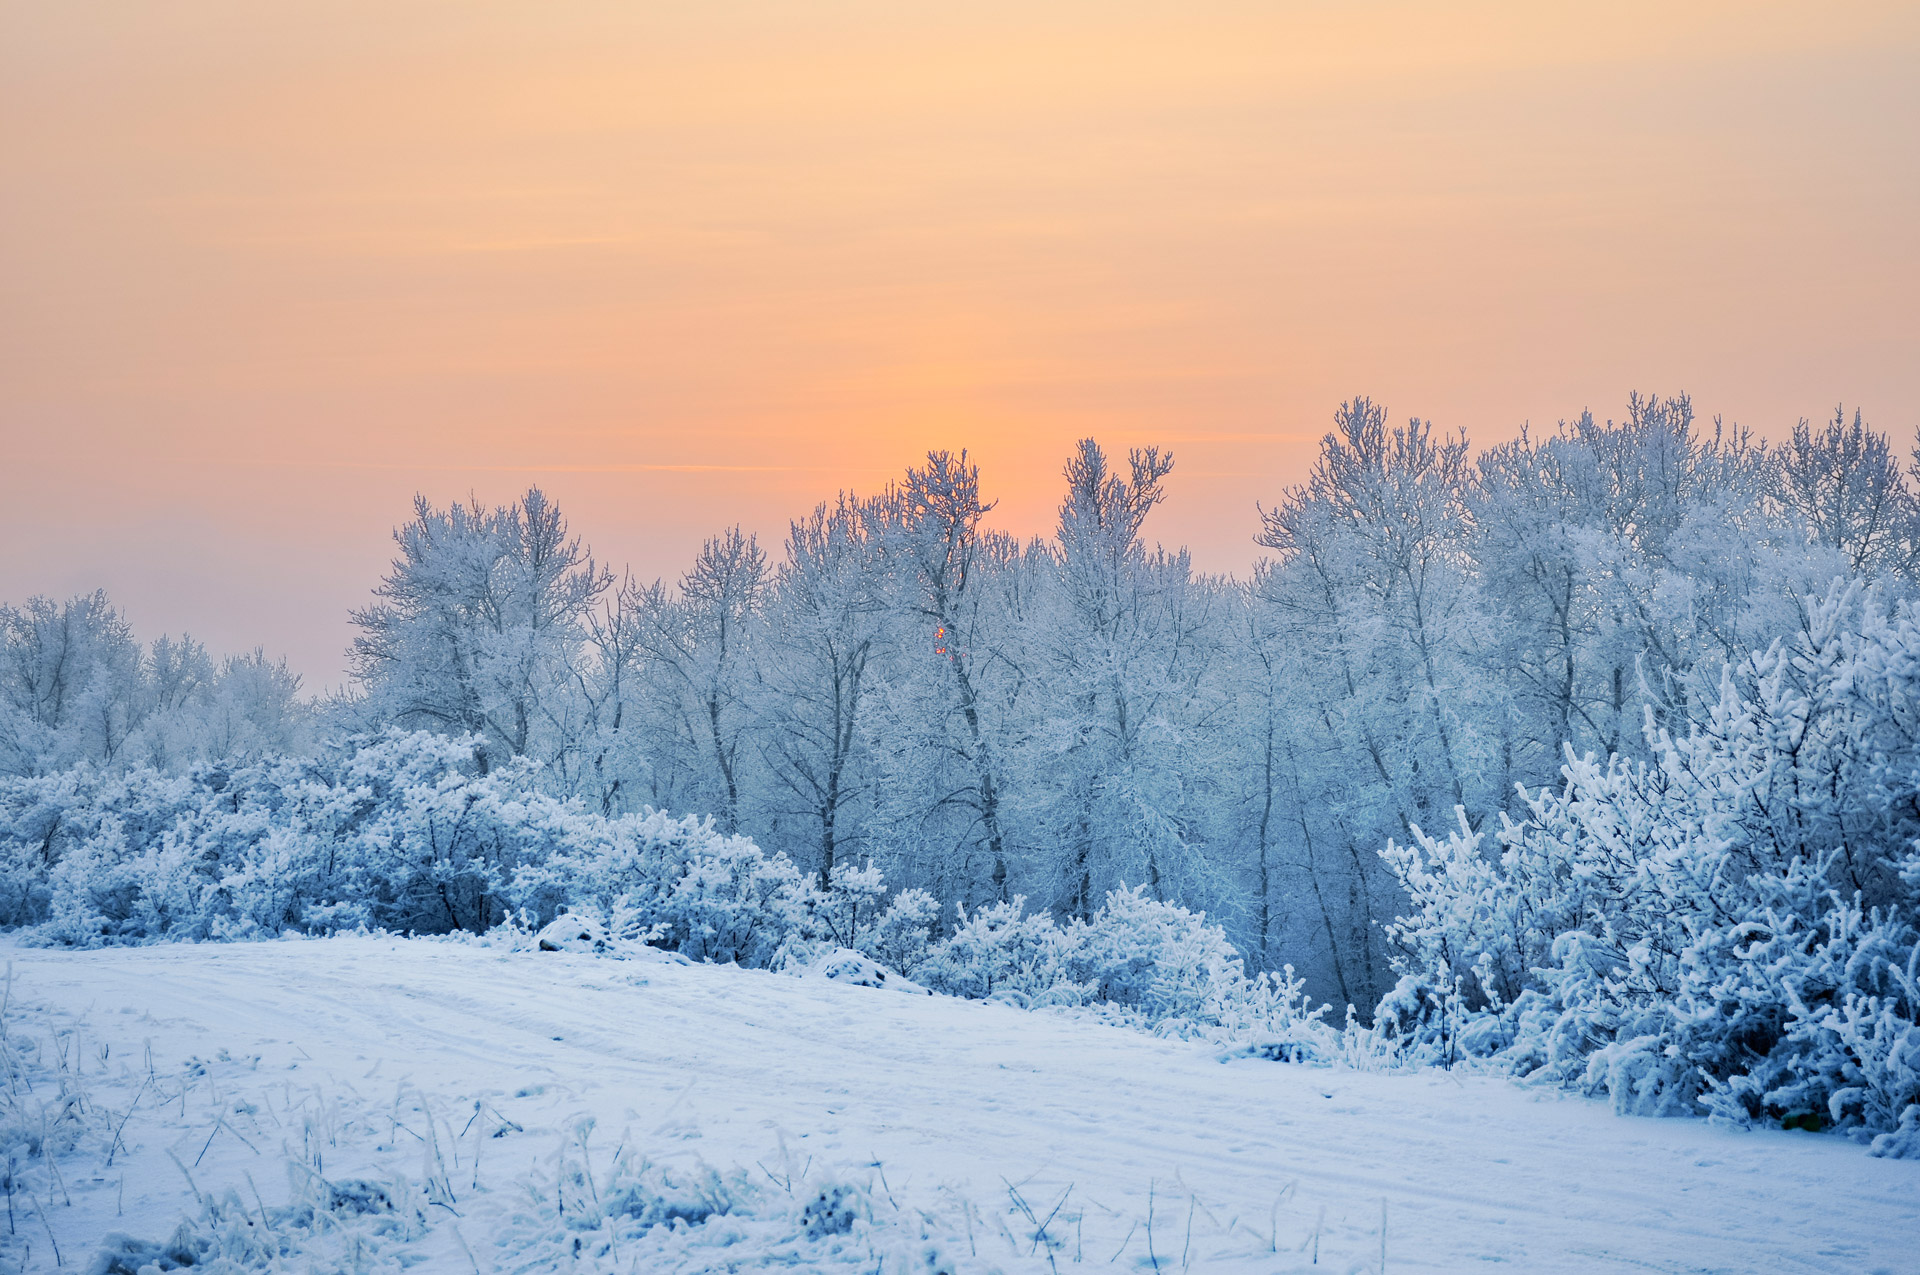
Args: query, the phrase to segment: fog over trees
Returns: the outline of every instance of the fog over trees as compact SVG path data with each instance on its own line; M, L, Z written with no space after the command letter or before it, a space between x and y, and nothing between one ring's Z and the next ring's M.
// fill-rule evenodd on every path
M1385 849L1461 826L1489 832L1528 813L1528 793L1559 787L1569 755L1651 761L1649 726L1681 736L1721 704L1723 674L1749 678L1752 654L1806 632L1837 580L1862 582L1849 606L1884 619L1913 593L1920 552L1916 473L1857 413L1799 428L1779 447L1696 419L1688 399L1634 398L1621 422L1583 416L1487 449L1361 398L1342 405L1307 480L1258 510L1258 542L1271 553L1245 578L1209 576L1151 538L1152 512L1178 474L1173 456L1149 448L1114 457L1088 439L1066 461L1054 534L1024 542L992 529L978 471L965 453L936 452L880 492L840 495L794 521L779 545L722 527L675 581L617 576L540 489L503 508L419 499L356 625L350 692L318 703L300 699L296 677L260 653L217 661L189 637L141 644L102 594L0 608L0 772L35 777L83 765L180 771L215 758L310 752L348 735L399 727L469 737L477 771L530 761L545 792L607 816L649 808L707 816L828 883L840 866L879 865L888 885L974 908L1018 896L1062 919L1089 917L1121 882L1210 913L1257 968L1293 963L1320 997L1370 1008L1397 983L1394 922L1410 898Z

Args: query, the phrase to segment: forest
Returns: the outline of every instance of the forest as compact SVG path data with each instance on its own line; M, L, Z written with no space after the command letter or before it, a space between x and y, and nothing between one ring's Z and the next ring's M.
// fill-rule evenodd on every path
M625 897L578 845L675 846L710 847L735 890L851 908L840 942L889 955L906 972L970 926L1087 936L1151 905L1217 925L1248 974L1343 1007L1444 1061L1473 1054L1607 1091L1623 1110L1688 1110L1885 1134L1920 1150L1920 463L1845 409L1776 443L1697 417L1688 398L1633 397L1622 421L1583 415L1484 449L1361 397L1341 405L1307 479L1254 511L1264 557L1246 578L1211 576L1151 538L1151 515L1178 474L1171 454L1147 447L1116 457L1087 439L1066 460L1054 532L1025 542L997 530L969 455L936 451L879 492L841 494L794 521L781 544L721 528L675 581L617 572L539 488L503 508L419 498L354 625L349 688L319 699L264 653L217 659L188 636L143 642L103 594L0 607L0 922L66 944L387 927L479 931L599 891L610 918ZM756 930L710 958L772 962L780 934ZM695 947L726 928L655 917Z

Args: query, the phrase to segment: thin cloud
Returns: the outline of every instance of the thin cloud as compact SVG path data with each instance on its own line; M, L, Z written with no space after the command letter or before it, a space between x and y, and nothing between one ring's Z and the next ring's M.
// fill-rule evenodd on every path
M510 465L433 462L379 462L312 460L230 460L226 464L249 468L397 471L435 470L458 472L519 473L731 472L750 473L892 473L890 468L865 466L777 465L742 465L699 463L536 464Z

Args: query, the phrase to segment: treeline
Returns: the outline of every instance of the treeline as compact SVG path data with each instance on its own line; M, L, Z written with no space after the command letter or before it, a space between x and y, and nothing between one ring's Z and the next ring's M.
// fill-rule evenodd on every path
M38 596L19 606L0 604L0 776L47 775L79 766L181 770L195 763L228 756L305 751L312 743L313 705L300 697L300 677L262 651L216 659L192 636L164 636L145 646L135 638L130 624L100 591L60 603Z
M977 471L964 454L935 453L884 491L823 503L773 547L733 529L714 536L677 582L618 579L595 559L540 490L505 508L419 502L370 605L355 614L352 694L307 707L284 670L257 657L216 667L200 652L188 692L171 671L185 643L139 649L101 598L1 610L0 765L19 776L81 765L183 767L212 756L290 752L391 726L471 738L476 771L534 762L543 789L608 817L650 807L709 816L830 885L846 865L879 864L889 884L972 909L1016 896L1063 919L1089 919L1119 884L1210 912L1257 968L1294 963L1324 999L1371 1007L1397 983L1393 930L1409 898L1383 848L1465 820L1479 830L1529 816L1521 791L1558 786L1564 750L1648 761L1647 721L1681 735L1721 702L1722 673L1806 627L1837 576L1874 584L1868 607L1888 611L1911 590L1920 556L1917 484L1886 439L1845 414L1774 447L1695 420L1688 400L1634 399L1624 422L1580 418L1481 452L1417 419L1395 426L1367 399L1343 405L1308 480L1260 511L1259 540L1273 555L1244 580L1206 576L1146 536L1174 464L1151 448L1118 460L1085 441L1069 460L1054 534L1023 542L991 529Z

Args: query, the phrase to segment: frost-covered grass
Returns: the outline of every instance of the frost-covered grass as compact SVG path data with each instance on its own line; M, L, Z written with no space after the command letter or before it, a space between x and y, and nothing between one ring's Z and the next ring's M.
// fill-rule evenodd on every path
M213 1272L440 1269L667 1271L781 1267L826 1271L957 1272L982 1268L982 1244L1000 1269L1019 1269L1066 1242L1048 1230L1074 1216L1056 1213L1023 1233L956 1194L906 1203L892 1193L883 1163L802 1163L777 1137L751 1166L715 1167L684 1146L697 1132L677 1126L650 1140L629 1127L609 1146L589 1113L529 1126L500 1110L550 1115L542 1083L471 1099L401 1080L383 1085L328 1075L294 1081L300 1062L269 1063L265 1053L188 1055L160 1063L152 1049L115 1059L116 1025L39 1002L8 1002L0 1042L7 1074L0 1118L10 1216L0 1243L0 1270L72 1269L114 1275L190 1268ZM165 1025L144 1014L136 1021L144 1040Z
M16 992L6 1027L24 1112L61 1131L50 1156L16 1145L16 1223L0 1250L17 1267L84 1270L189 1253L199 1269L518 1271L882 1270L1380 1270L1423 1270L1902 1270L1920 1216L1920 1165L1872 1158L1838 1138L1609 1116L1604 1105L1481 1076L1281 1063L1066 1015L711 965L624 961L456 942L347 937L315 941L13 952Z
M38 1000L8 1001L4 1020L6 1188L22 1205L0 1248L4 1269L68 1268L115 1275L190 1268L215 1272L406 1269L419 1264L505 1271L693 1271L776 1268L834 1271L946 1272L1043 1269L1085 1261L1086 1203L1074 1200L1075 1188L1002 1180L983 1202L949 1184L895 1191L885 1159L802 1155L779 1129L751 1160L716 1166L699 1153L700 1127L672 1116L650 1132L626 1124L611 1142L589 1109L558 1116L546 1082L475 1096L420 1087L407 1078L375 1085L381 1062L360 1077L290 1080L303 1063L222 1048L157 1062L149 1028L170 1026L143 1012L135 1016L142 1050L115 1058L116 1024ZM1149 1269L1175 1260L1165 1228L1175 1226L1190 1265L1198 1195L1186 1193L1184 1225L1163 1197L1157 1222L1151 1188L1146 1216L1129 1220L1114 1257L1138 1247ZM517 959L550 964L556 956L506 936L465 946L473 956L503 949ZM428 943L373 939L391 950L420 951ZM615 983L645 988L646 978L625 973ZM1243 1244L1262 1237L1236 1220ZM113 1222L100 1229L109 1188ZM293 1053L308 1061L314 1055L294 1038Z

